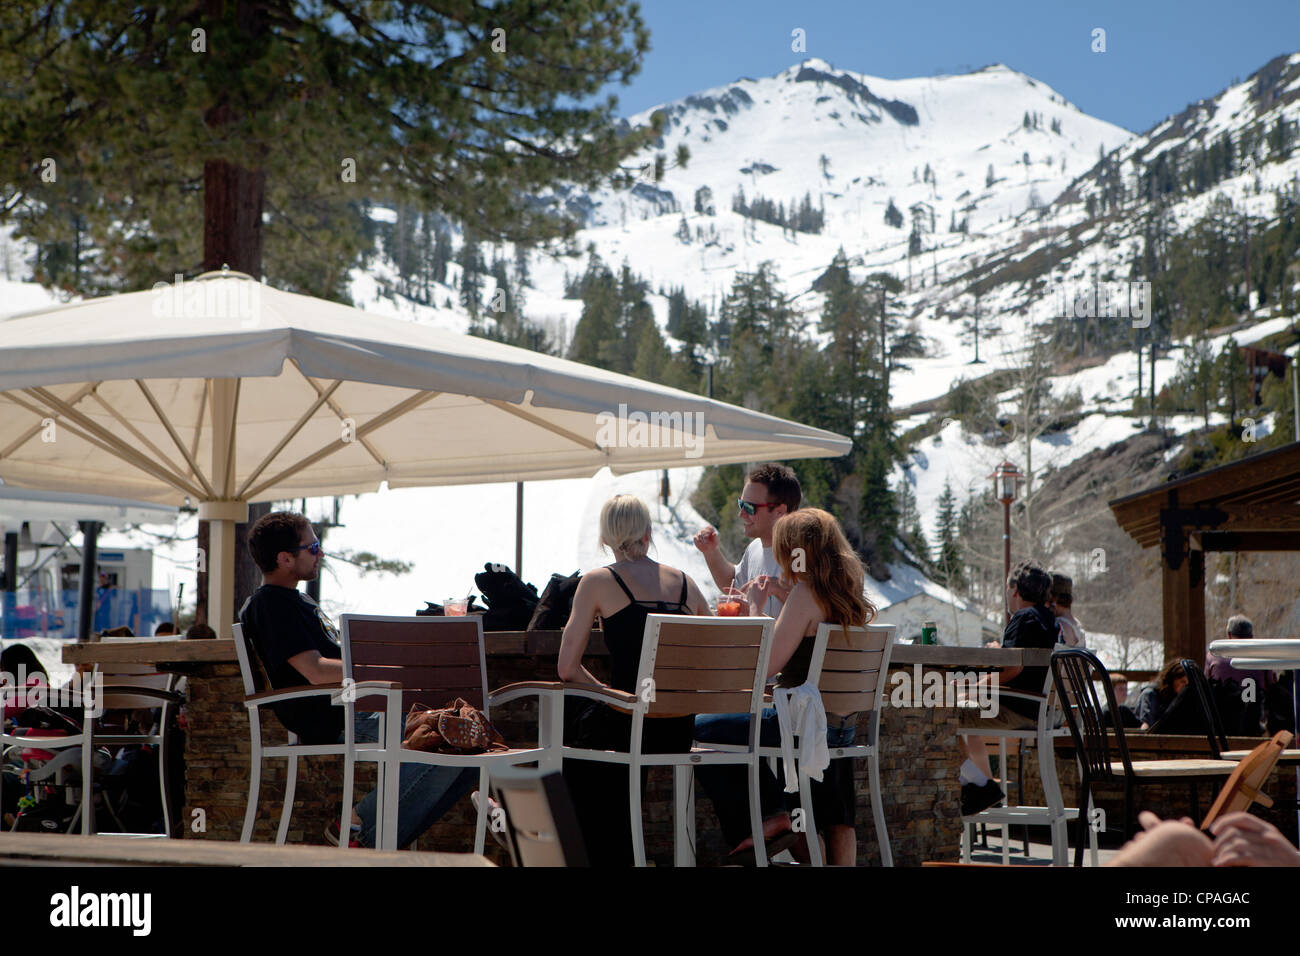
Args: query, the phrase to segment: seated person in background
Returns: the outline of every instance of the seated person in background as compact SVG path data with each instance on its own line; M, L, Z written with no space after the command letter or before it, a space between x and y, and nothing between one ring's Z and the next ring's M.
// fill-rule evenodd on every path
M1179 661L1175 660L1167 663L1157 677L1154 683L1145 687L1139 695L1136 710L1141 729L1148 730L1161 720L1189 686L1189 681Z
M1260 736L1264 720L1264 703L1276 683L1276 675L1271 671L1241 670L1232 666L1230 661L1213 655L1207 650L1204 669L1211 686L1227 735ZM1227 623L1227 638L1232 640L1253 639L1253 622L1243 615L1234 615Z
M1141 728L1141 722L1131 708L1127 705L1128 687L1128 679L1124 674L1111 674L1111 681L1121 726L1125 728ZM1109 704L1102 704L1102 717L1109 719Z
M170 621L163 621L156 626L154 633L154 637L172 635L176 635L178 631L174 623Z
M314 579L319 571L321 548L309 521L299 513L273 512L260 518L248 531L248 549L262 572L263 583L247 600L238 614L245 633L255 649L273 687L280 689L311 684L341 684L344 677L337 630L315 602L297 588L298 582ZM398 819L398 847L406 847L440 819L478 780L477 770L403 762L400 772ZM342 743L344 708L331 704L327 695L274 703L273 708L281 723L305 744ZM376 794L372 791L353 811L351 839L366 847L375 846ZM379 714L356 713L355 740L377 741ZM337 818L326 831L326 840L338 843Z
M874 618L875 610L864 596L865 571L835 518L821 509L806 508L780 518L774 528L773 551L784 579L793 582L776 623L768 671L780 687L797 687L805 682L818 627L824 622L861 627ZM856 861L855 796L852 758L832 760L820 780L810 782L814 821L827 835L827 864L853 867ZM715 806L727 845L733 847L731 862L753 862L753 850L746 775L744 767L699 767L697 777ZM783 792L765 760L760 765L760 805L765 816L764 831L769 853L779 852L794 840L788 813L781 811ZM746 743L749 725L748 714L696 716L694 737L702 743ZM829 747L852 746L856 735L857 714L826 714ZM780 746L780 732L775 708L765 709L759 740L765 746ZM837 632L832 632L828 647L845 646Z
M1051 591L1052 598L1051 603L1056 619L1059 641L1066 646L1086 649L1086 635L1081 625L1074 616L1072 610L1072 578L1053 571Z
M600 542L615 554L616 562L583 575L574 594L572 612L564 629L558 662L559 680L606 686L635 694L646 621L648 614L710 615L710 610L697 584L686 573L650 559L651 521L646 504L634 495L618 495L604 503L600 517ZM627 767L567 757L562 768L592 866L625 866L633 864ZM596 700L576 698L566 714L565 743L589 749L627 752L630 744L632 717ZM643 727L643 753L683 753L691 750L694 715L675 717L646 718ZM586 669L582 661L597 616L603 620L603 632L610 659L611 678L607 686Z
M1051 585L1051 576L1040 564L1023 560L1012 569L1007 581L1008 606L1012 614L1004 632L1002 647L1053 649L1057 640L1056 618L1047 606ZM1005 796L997 782L992 779L986 739L978 735L958 736L958 743L963 762L960 771L962 815L973 815L996 804ZM999 696L997 713L991 717L981 717L976 701L961 701L960 731L987 729L1032 729L1037 726L1038 704L1031 700ZM1042 694L1047 674L1047 666L1003 667L995 678L997 685L1022 693ZM988 683L987 677L981 677L981 683Z
M801 488L793 470L787 466L768 462L753 469L747 475L738 504L745 535L752 539L738 563L734 567L722 554L715 529L707 527L695 535L694 542L705 558L715 583L720 590L732 587L746 591L747 597L756 586L760 600L751 601L760 609L756 613L776 618L788 592L779 580L780 572L772 551L773 528L779 518L798 509L801 503Z
M208 624L197 623L190 626L186 631L184 635L186 639L216 639L216 633Z

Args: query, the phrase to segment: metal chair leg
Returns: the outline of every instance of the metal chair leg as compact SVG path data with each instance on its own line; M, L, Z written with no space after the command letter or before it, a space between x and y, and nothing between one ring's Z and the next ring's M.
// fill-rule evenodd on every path
M642 868L646 866L646 860L641 803L641 783L640 766L633 758L629 763L629 801L631 836L634 856L634 866Z
M298 756L289 756L288 761L284 799L276 841L277 845L283 845L286 840L296 791Z

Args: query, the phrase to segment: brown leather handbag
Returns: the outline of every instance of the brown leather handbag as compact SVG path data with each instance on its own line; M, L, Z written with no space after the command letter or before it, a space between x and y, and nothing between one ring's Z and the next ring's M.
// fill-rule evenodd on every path
M408 749L451 754L479 754L505 751L510 749L501 735L482 712L460 698L456 699L442 708L431 708L418 702L413 705L406 719L403 746Z

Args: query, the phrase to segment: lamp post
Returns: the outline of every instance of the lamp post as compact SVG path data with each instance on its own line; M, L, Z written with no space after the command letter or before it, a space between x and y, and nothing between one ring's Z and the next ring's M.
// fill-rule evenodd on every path
M1010 526L1010 505L1017 497L1017 482L1024 477L1012 463L1004 460L988 478L993 479L995 497L1003 506L1004 520L1003 543L1004 557L1003 590L1005 619L1009 621L1010 613L1006 592L1006 581L1009 576L1011 551Z

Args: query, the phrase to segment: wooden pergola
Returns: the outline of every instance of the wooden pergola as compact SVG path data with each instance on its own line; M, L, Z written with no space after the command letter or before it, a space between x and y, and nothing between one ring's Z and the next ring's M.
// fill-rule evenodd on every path
M1300 442L1292 444L1114 500L1109 503L1118 523L1142 548L1160 546L1162 562L1162 600L1165 659L1184 657L1201 662L1206 649L1205 593L1205 556L1207 552L1300 551Z

